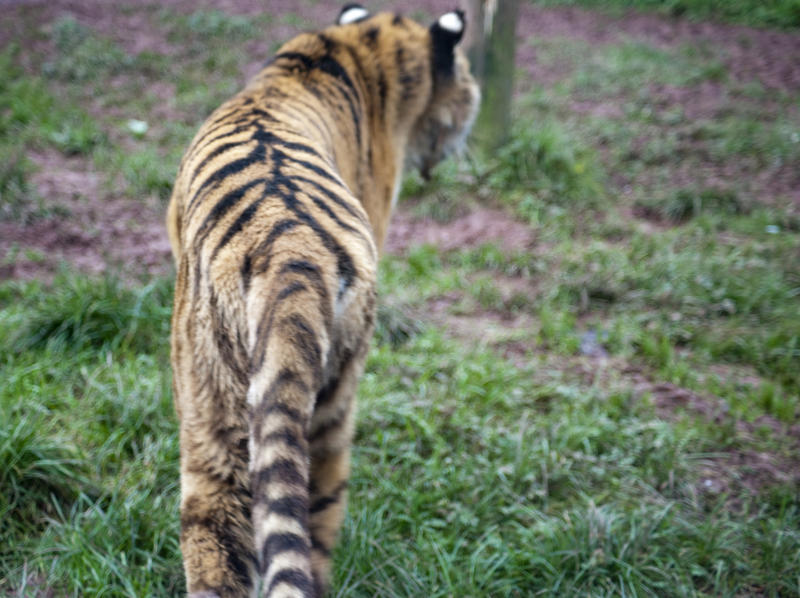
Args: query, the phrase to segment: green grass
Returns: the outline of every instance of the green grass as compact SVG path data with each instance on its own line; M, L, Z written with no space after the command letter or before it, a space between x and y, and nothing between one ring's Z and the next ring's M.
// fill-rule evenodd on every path
M557 5L575 5L608 11L614 14L623 14L627 10L651 11L664 15L689 18L695 20L705 20L724 21L760 27L774 27L792 29L800 27L800 3L796 0L615 0L532 0L537 4L552 6Z
M258 18L247 17L239 15L230 15L219 10L198 10L187 15L177 14L167 10L163 10L160 16L164 23L168 25L170 29L169 35L172 40L181 42L198 43L209 38L228 39L235 38L242 39L250 39L258 35L258 25L272 20L268 15Z
M2 547L0 551L0 586L9 591L21 591L26 576L36 585L52 588L58 595L171 595L183 584L177 555L177 523L173 516L177 508L177 442L172 430L171 403L168 372L160 366L166 358L170 284L159 280L136 291L128 290L115 281L63 274L54 281L54 293L36 283L21 284L6 283L0 292L3 314L0 320L0 337L7 339L1 366L5 382L0 393L0 452L3 456L3 495L0 500Z
M51 35L55 48L55 56L43 64L43 71L46 76L73 82L84 82L121 73L132 64L132 57L110 40L96 34L89 28L79 23L71 15L57 19L51 25Z
M43 212L40 199L29 184L30 177L36 169L28 154L29 150L52 147L68 155L88 154L104 142L104 135L87 113L80 107L58 101L54 92L49 89L44 78L26 74L19 65L20 46L11 43L0 54L0 218L23 218Z
M768 594L796 591L792 575L800 568L799 504L788 490L772 501L746 495L737 497L751 506L740 513L725 508L725 498L698 494L696 462L717 446L702 425L677 425L658 419L646 403L635 403L623 385L604 390L565 380L549 380L535 369L518 369L488 350L466 349L434 329L391 325L384 315L382 327L406 330L399 341L380 334L363 379L349 514L337 558L337 595L346 596L473 595L590 594L727 595L762 586ZM28 350L7 352L2 364L0 450L8 466L4 470L2 546L15 548L0 552L0 577L11 591L22 587L24 576L65 595L173 595L183 584L177 548L177 443L166 367L169 297L167 281L158 281L138 291L127 290L114 281L62 274L50 290L35 282L0 286L3 337L22 339ZM57 329L45 342L32 330Z

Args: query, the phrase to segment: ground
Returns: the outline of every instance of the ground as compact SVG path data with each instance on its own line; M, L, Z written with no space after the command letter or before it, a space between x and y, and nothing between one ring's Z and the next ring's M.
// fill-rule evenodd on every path
M362 387L351 509L337 563L339 595L598 595L800 595L800 374L800 239L800 36L795 29L777 30L630 11L622 14L530 2L520 8L513 134L497 157L470 156L441 166L429 184L409 175L390 228L380 275L383 300L376 340ZM8 338L0 403L0 462L14 463L0 473L0 484L11 488L1 502L0 590L16 595L102 594L108 577L116 595L175 595L183 582L176 564L176 454L166 359L172 261L162 218L180 155L203 118L251 76L284 39L334 20L339 6L301 0L265 4L248 0L111 4L99 0L9 1L0 28L0 338ZM439 0L416 4L411 16L428 19L453 7ZM108 539L109 520L124 531Z
M691 85L650 84L651 100L664 112L682 113L690 123L722 115L737 101L747 110L778 114L788 107L768 97L773 94L795 94L800 88L800 41L796 34L724 24L692 22L636 12L620 18L572 7L548 8L526 5L521 8L517 63L529 75L516 85L520 94L530 86L544 88L556 86L576 70L574 46L603 47L621 43L640 43L661 51L686 47L719 61L728 75L724 84L713 80ZM132 202L130 192L114 192L101 182L99 173L89 159L68 158L56 151L41 151L30 156L37 170L32 178L33 191L44 199L45 205L68 209L70 217L22 223L10 221L0 222L0 254L5 255L4 277L36 277L54 270L61 259L93 272L101 272L107 263L136 262L152 273L168 272L169 252L162 221L163 203ZM28 39L32 31L67 15L102 35L109 37L128 53L157 52L168 56L181 54L170 41L168 28L153 29L153 5L143 4L143 10L119 11L103 2L91 1L10 2L19 17L7 19L0 31L0 45ZM747 185L747 192L766 204L787 196L800 211L800 172L793 161L774 169L753 169L754 179L741 180L739 163L691 165L691 170L670 173L686 186L700 181L703 186L723 185L732 178ZM505 238L501 213L485 214L491 225L484 235L468 235L462 240L440 243L437 239L447 236L445 228L427 219L409 219L401 205L386 245L389 252L417 243L432 242L447 249ZM271 23L246 49L253 54L242 70L241 80L254 73L273 45L310 25L328 23L332 9L324 5L289 1L271 8L276 15L304 15L293 22ZM612 94L607 98L581 97L571 98L569 109L578 116L585 114L616 120L624 117L625 94ZM164 80L149 90L166 104L147 113L152 121L183 116L170 107L174 85ZM261 11L261 3L231 0L207 6L238 15L251 15ZM612 172L615 193L625 193L641 180L646 184L647 173L631 181L625 174ZM87 108L95 118L123 117L126 111L96 102ZM764 91L756 100L732 96L728 88L755 85ZM186 14L203 7L203 3L172 1L159 5ZM420 4L417 9L432 14L450 7L446 1ZM41 40L38 49L48 55L57 50ZM19 259L15 251L32 251L32 259ZM798 111L796 104L787 108L796 120ZM124 89L123 75L112 83ZM481 222L481 214L472 214L470 222ZM450 224L456 232L464 224L460 221ZM563 53L557 49L562 42L567 47Z

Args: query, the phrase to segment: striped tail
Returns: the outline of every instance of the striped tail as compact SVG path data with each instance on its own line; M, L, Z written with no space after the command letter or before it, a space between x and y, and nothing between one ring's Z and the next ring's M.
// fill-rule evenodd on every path
M302 259L285 265L271 281L255 280L249 294L260 304L248 308L251 330L251 379L247 398L251 409L249 440L249 465L252 500L252 519L260 585L256 582L256 595L268 598L298 597L309 598L321 595L321 582L315 578L311 562L312 542L309 527L309 492L310 458L308 435L315 399L321 385L329 343L324 318L320 312L320 279L315 280L315 267ZM258 297L267 297L266 303Z

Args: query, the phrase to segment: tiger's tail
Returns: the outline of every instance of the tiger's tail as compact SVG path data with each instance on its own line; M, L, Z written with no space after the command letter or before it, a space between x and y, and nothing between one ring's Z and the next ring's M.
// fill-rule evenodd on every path
M315 402L323 377L330 343L328 335L325 303L328 295L319 267L304 259L290 259L277 268L275 275L255 277L248 295L254 299L247 309L251 351L248 401L251 411L249 438L249 466L252 501L251 514L258 571L261 588L256 595L271 598L290 596L314 597L321 594L323 580L316 579L312 561L312 539L309 527L309 501L310 455L308 435Z

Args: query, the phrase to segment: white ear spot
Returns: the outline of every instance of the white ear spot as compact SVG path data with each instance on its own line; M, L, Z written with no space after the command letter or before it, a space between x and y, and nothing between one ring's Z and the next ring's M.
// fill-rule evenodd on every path
M344 25L352 23L367 17L369 13L365 8L359 6L355 6L348 9L341 14L338 23L340 25Z
M455 12L450 12L441 16L438 21L440 27L452 33L461 33L464 27L464 24L460 16Z

